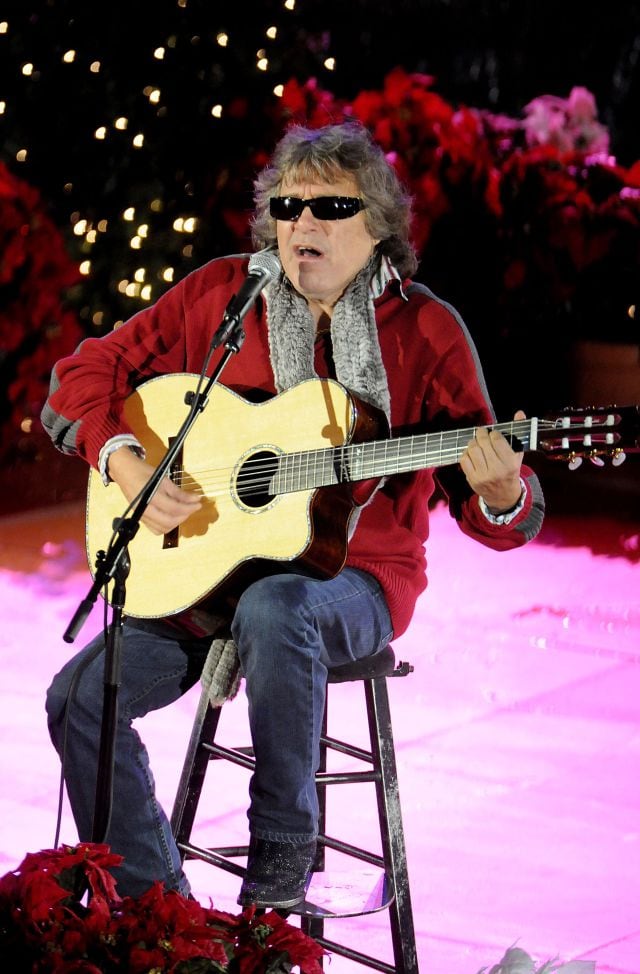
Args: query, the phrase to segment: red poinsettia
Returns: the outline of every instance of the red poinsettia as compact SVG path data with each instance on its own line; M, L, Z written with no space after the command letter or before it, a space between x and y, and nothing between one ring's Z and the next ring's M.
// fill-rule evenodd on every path
M617 291L620 305L636 305L637 268L640 264L640 161L627 170L608 154L608 133L598 120L594 96L584 88L574 87L566 99L543 94L526 105L521 119L463 106L454 107L435 91L433 77L396 68L388 74L379 90L361 91L349 104L321 90L315 81L286 84L281 102L280 127L295 121L315 126L348 118L358 118L372 133L414 198L413 242L426 267L443 255L481 255L485 271L482 281L485 297L493 303L486 311L498 335L525 328L527 309L537 321L538 309L565 308L568 326L576 332L597 330L606 301L593 302L593 292ZM619 332L630 327L619 319ZM496 293L488 295L493 281Z
M320 974L319 960L324 949L274 912L257 916L253 907L246 909L238 916L206 907L156 883L143 896L119 898L109 869L122 863L122 857L112 854L106 845L83 843L28 855L17 869L0 878L0 954L10 970L63 974L110 974L122 971L131 974L205 974L232 970L241 974L284 974L295 964L303 974Z
M16 442L22 424L38 415L47 392L51 368L60 357L72 352L84 335L76 316L65 303L65 293L81 279L78 266L67 254L62 234L48 214L38 192L0 163L0 373L3 402L0 398L0 442L4 448Z

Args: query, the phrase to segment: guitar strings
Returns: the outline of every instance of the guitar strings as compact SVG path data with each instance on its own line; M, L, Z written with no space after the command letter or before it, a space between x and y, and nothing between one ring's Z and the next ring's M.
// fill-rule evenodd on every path
M426 434L359 444L348 443L334 448L325 447L291 453L277 454L267 458L249 458L238 468L192 468L176 471L171 479L178 486L210 497L227 493L229 481L235 469L241 474L236 481L236 491L240 496L273 486L273 479L278 478L278 493L343 482L359 481L414 469L403 466L408 462L415 464L417 458L432 455L433 463L425 463L426 467L455 462L461 454L462 437L466 448L472 431L466 429ZM530 432L530 423L527 419L493 427L516 436ZM389 463L388 452L394 453L395 469L385 470L385 474L375 473L381 463ZM332 474L326 484L317 483L319 473ZM363 452L376 453L371 458L357 455ZM357 467L357 476L349 476L349 469ZM336 463L343 474L342 479L336 475ZM542 423L543 428L555 428L553 423ZM309 475L314 481L310 485L303 482ZM438 441L440 447L430 444L427 440ZM446 446L445 441L454 441ZM415 448L421 442L420 450Z

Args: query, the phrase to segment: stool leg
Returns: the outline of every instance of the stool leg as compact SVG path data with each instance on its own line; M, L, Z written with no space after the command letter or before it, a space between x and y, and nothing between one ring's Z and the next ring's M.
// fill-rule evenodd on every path
M324 920L320 917L313 917L301 915L301 931L314 939L318 939L324 937ZM328 728L328 691L326 692L320 747L320 756L318 772L322 773L327 771L327 747L326 740ZM319 811L318 822L318 832L319 836L325 835L326 829L327 786L317 785ZM317 848L315 860L312 868L314 872L322 872L325 868L326 849L323 843L319 842ZM322 956L319 960L319 966L323 968L323 959Z
M418 974L417 954L409 885L408 871L400 802L386 677L378 677L364 681L364 686L371 743L375 764L381 770L381 779L375 783L380 823L383 857L394 884L395 897L389 908L389 913L396 974Z
M210 755L202 746L203 741L211 745L214 740L222 708L210 706L207 692L203 690L200 699L177 790L171 817L172 832L179 849L181 844L189 841L201 793Z

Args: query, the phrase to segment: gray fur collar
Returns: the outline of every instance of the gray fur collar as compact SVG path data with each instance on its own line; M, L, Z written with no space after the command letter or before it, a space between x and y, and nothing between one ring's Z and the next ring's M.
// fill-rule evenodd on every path
M371 279L377 268L379 258L375 255L356 277L336 304L331 321L332 348L337 378L347 389L390 416L390 398L386 372L382 361L371 288ZM304 380L317 376L314 367L315 324L305 299L294 290L285 275L270 284L264 290L268 314L270 356L277 391L281 392Z

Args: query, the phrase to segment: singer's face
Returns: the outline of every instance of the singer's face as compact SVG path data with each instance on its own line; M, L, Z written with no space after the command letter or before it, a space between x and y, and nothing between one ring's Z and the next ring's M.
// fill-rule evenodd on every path
M277 238L280 256L284 271L297 291L306 298L317 322L323 314L331 315L332 309L347 287L369 260L378 241L373 239L366 228L364 212L360 211L353 216L338 220L322 220L314 217L309 207L305 207L299 217L293 221L277 220ZM336 196L359 197L359 190L353 177L346 176L328 184L305 181L283 181L278 195L308 199L321 196Z

